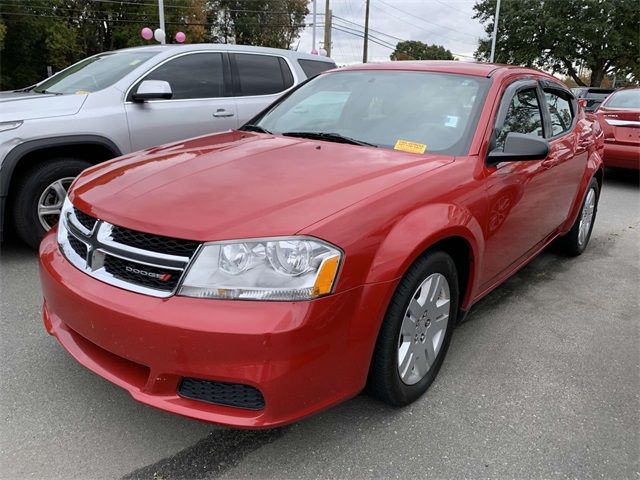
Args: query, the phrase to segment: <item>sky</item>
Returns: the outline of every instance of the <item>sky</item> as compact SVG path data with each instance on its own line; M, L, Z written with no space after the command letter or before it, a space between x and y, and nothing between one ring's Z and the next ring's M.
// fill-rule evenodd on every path
M473 19L473 6L477 0L370 0L369 26L372 39L369 44L369 61L387 61L393 49L387 46L377 45L373 40L394 47L399 40L418 40L425 43L441 45L458 55L460 60L470 60L477 46L479 37L484 36L484 29L478 21ZM338 65L362 62L363 32L365 9L365 0L330 0L330 7L334 16L334 27L332 31L332 57ZM317 49L322 48L324 33L324 20L325 0L317 0ZM308 52L312 51L312 26L307 26L299 38L298 50ZM305 22L310 25L314 22L310 13ZM312 12L312 1L308 9ZM356 33L356 35L345 32L344 30Z

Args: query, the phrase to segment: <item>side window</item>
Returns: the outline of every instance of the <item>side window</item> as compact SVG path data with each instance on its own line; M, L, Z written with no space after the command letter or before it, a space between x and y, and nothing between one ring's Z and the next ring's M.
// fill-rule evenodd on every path
M240 91L238 96L267 95L281 92L293 85L294 81L289 67L284 59L275 56L251 54L235 54L235 61L238 77Z
M298 59L298 63L308 78L314 77L320 73L333 68L337 66L333 63L323 61L319 61L303 59Z
M551 119L552 137L563 133L569 131L573 122L573 115L570 101L559 93L553 91L545 92L545 96Z
M503 148L506 137L508 133L512 132L530 135L534 136L543 137L543 132L540 107L535 89L531 88L517 92L512 99L503 126L498 135L496 144L498 148Z
M143 80L161 80L166 81L170 84L173 94L172 99L185 99L214 98L224 96L224 80L222 58L222 53L196 53L182 56L169 61L148 74ZM131 91L135 91L136 87Z

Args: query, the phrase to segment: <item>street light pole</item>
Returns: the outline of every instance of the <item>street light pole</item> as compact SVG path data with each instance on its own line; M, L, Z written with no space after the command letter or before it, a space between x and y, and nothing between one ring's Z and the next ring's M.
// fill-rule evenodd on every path
M369 20L370 0L366 0L365 15L364 35L363 56L363 63L367 63L368 57L368 40L369 24Z
M164 9L164 0L158 0L160 28L165 34L161 42L161 44L165 44L166 42L166 32L165 28Z
M312 52L310 52L315 54L317 52L316 47L316 22L317 0L313 0L313 18L312 39Z
M493 30L492 41L490 59L490 63L494 63L495 50L499 19L500 9L501 0L497 0L496 9L494 20L494 28Z

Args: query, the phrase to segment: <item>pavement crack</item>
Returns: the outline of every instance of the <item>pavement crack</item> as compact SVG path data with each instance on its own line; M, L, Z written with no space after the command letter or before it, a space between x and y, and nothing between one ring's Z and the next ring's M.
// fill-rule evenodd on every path
M284 428L264 430L236 430L226 429L213 431L205 438L199 441L194 445L183 450L170 457L134 471L124 476L121 480L165 480L210 479L217 478L230 469L239 465L243 458L252 452L282 437L288 429Z

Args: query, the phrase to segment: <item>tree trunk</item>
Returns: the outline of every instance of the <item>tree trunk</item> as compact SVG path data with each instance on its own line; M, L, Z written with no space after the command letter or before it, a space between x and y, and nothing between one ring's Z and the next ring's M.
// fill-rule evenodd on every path
M595 65L590 66L591 71L590 84L591 87L600 87L605 75L605 68L603 64Z
M585 84L579 76L575 69L570 61L564 58L560 58L560 59L564 65L570 77L575 81L578 86L586 86Z

